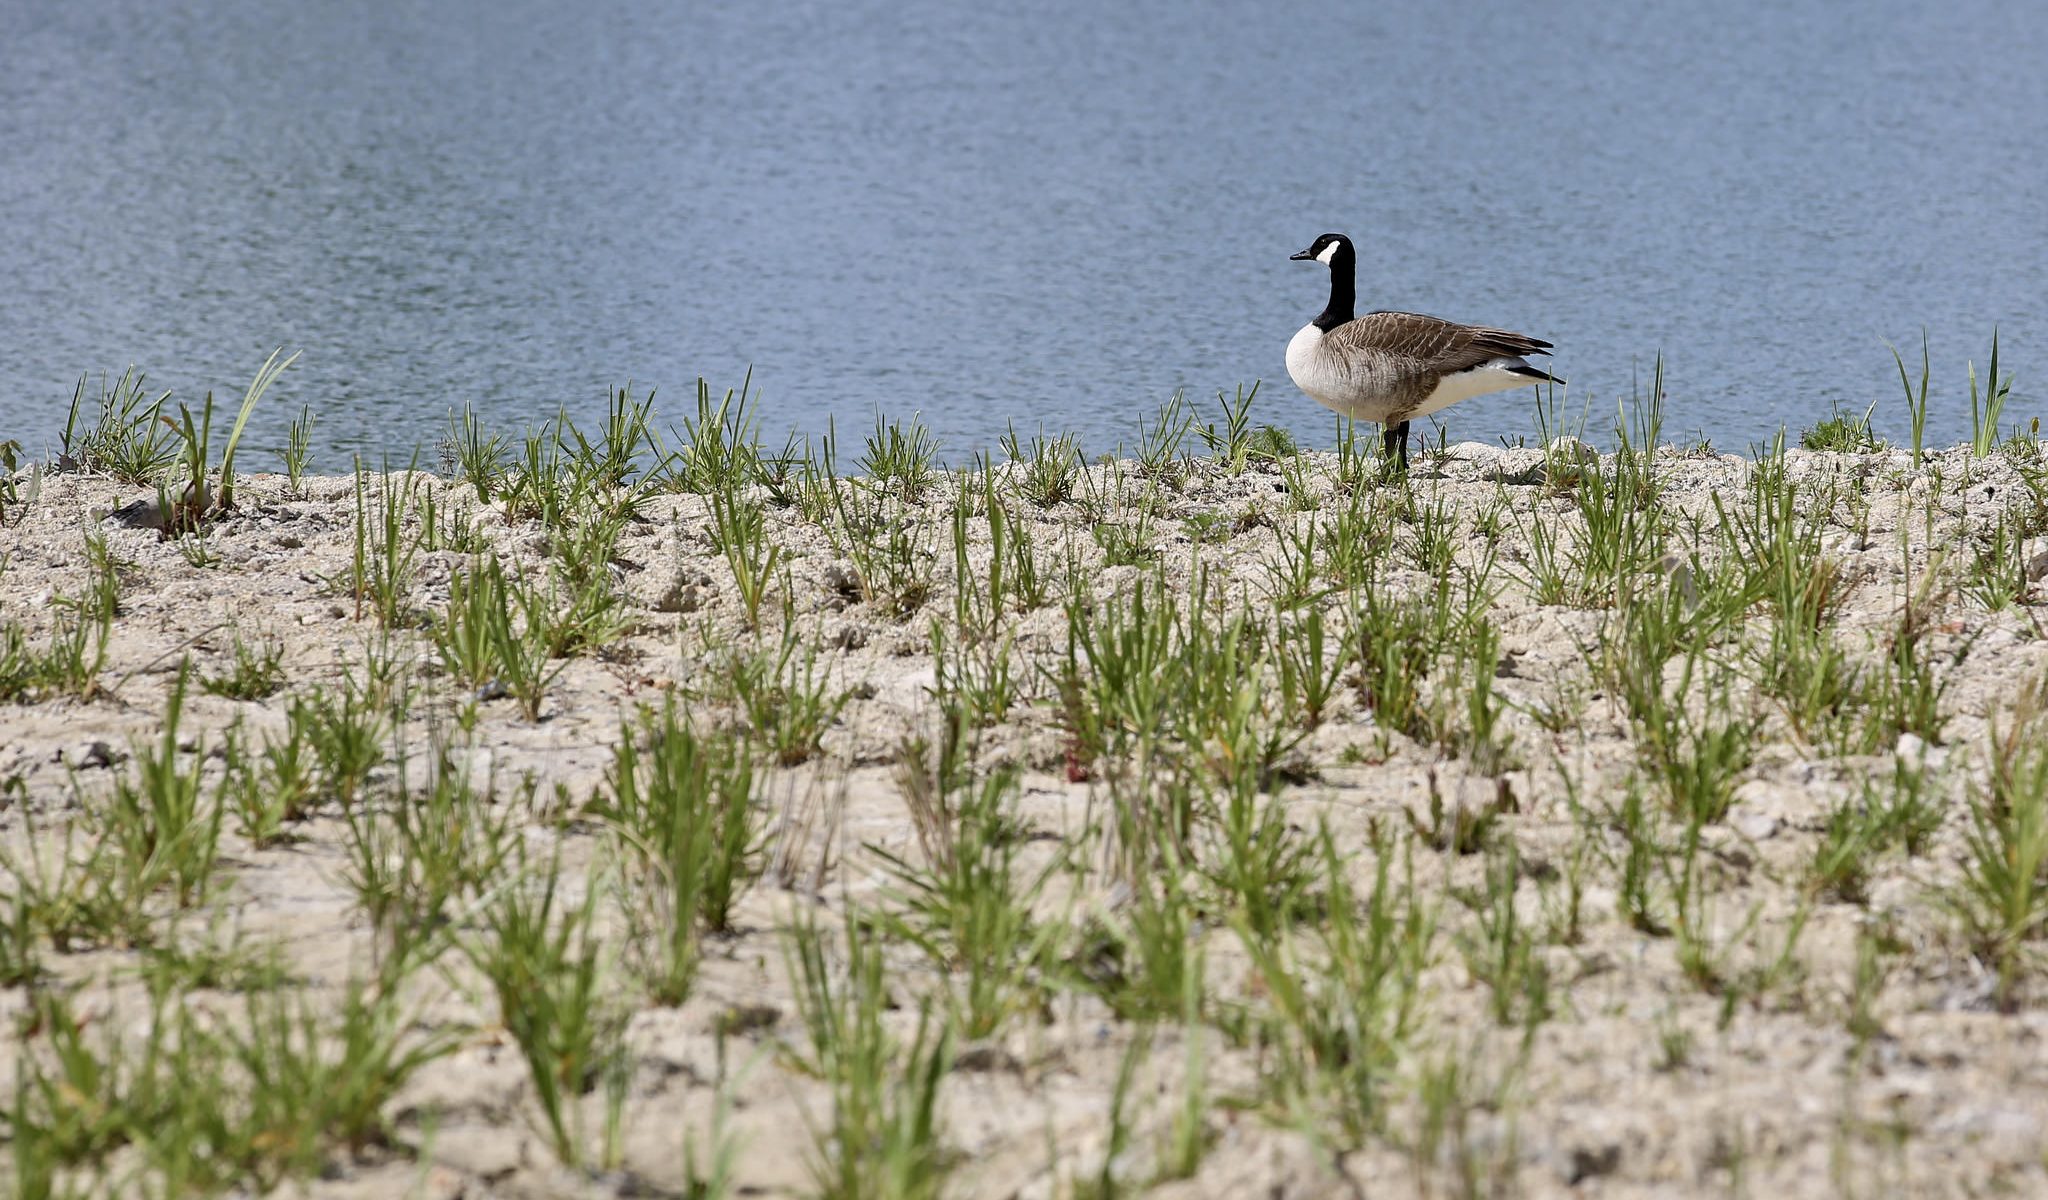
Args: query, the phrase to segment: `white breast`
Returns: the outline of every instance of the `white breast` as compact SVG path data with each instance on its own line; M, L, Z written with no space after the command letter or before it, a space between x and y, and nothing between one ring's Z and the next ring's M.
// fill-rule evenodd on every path
M1380 421L1389 413L1390 401L1380 380L1367 362L1350 362L1342 355L1331 353L1324 345L1324 332L1311 323L1297 332L1287 346L1286 363L1291 378L1304 393L1326 407L1355 419Z

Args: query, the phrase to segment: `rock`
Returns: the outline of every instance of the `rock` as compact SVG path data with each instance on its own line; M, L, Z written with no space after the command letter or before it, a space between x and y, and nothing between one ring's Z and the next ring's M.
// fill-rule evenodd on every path
M1688 609L1697 606L1699 599L1697 587L1688 561L1683 557L1673 554L1664 556L1659 565L1668 575L1674 588L1683 598Z
M106 768L125 758L126 754L117 750L102 740L89 740L61 748L54 757L54 761L64 764L75 770Z
M1533 485L1543 482L1545 475L1545 457L1542 450L1527 448L1517 448L1504 451L1497 457L1485 477L1491 480L1512 485Z
M1462 442L1445 449L1439 461L1446 474L1458 478L1483 478L1495 471L1502 454L1501 448L1477 442Z
M1405 814L1412 829L1433 848L1463 855L1475 853L1483 846L1488 831L1502 814L1521 811L1518 800L1508 779L1466 775L1440 781L1432 767L1426 794L1411 798Z
M762 1003L745 1003L728 1006L716 1018L716 1031L725 1036L750 1036L765 1033L774 1029L781 1019L781 1010L774 1005Z
M1592 465L1597 463L1600 457L1598 451L1588 443L1572 435L1563 435L1552 440L1548 445L1548 453L1551 458L1583 465Z
M1569 1152L1566 1167L1566 1183L1575 1186L1586 1180L1601 1177L1612 1173L1619 1167L1621 1156L1621 1147L1618 1142L1604 1142L1596 1146L1575 1146Z
M2039 1145L2042 1131L2040 1121L2032 1113L2017 1107L1985 1105L1958 1106L1946 1113L1933 1124L1939 1132L1962 1134L1972 1143L1994 1148L2004 1155L2023 1153Z
M2026 568L2026 578L2031 582L2037 582L2048 577L2048 549L2035 554L2028 560Z
M1925 893L1925 885L1916 879L1900 876L1882 876L1870 885L1868 899L1870 909L1874 912L1903 916Z
M956 1070L980 1073L1003 1072L1016 1072L1022 1069L1022 1062L1002 1046L986 1042L965 1047L956 1057L953 1065Z
M164 530L167 524L162 511L153 499L140 499L123 505L109 513L104 520L127 528L160 531Z
M1972 649L1972 653L1994 652L2020 645L2022 640L2019 634L2011 628L2003 627L1994 627L1983 632Z
M435 1145L435 1152L442 1165L482 1179L502 1179L528 1164L527 1136L520 1129L488 1126L473 1123L443 1130Z
M1612 1174L1620 1168L1624 1150L1625 1135L1613 1117L1596 1112L1587 1114L1585 1119L1574 1122L1569 1133L1554 1144L1546 1155L1561 1179L1570 1187Z
M1753 842L1766 840L1776 835L1783 823L1777 816L1766 813L1746 813L1734 818L1731 824L1735 831L1743 837Z
M687 581L683 575L677 574L668 579L665 586L657 587L650 607L656 612L671 613L687 613L696 611L702 604L696 585Z
M863 595L858 573L840 562L827 565L824 571L824 583L834 592L850 600L857 600Z

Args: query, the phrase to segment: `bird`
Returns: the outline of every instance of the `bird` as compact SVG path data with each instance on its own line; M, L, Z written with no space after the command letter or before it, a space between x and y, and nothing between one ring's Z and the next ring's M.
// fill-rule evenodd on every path
M1527 335L1489 327L1462 324L1419 313L1380 310L1354 318L1355 250L1352 241L1342 233L1326 233L1290 258L1326 264L1330 274L1329 301L1322 312L1293 336L1285 354L1289 376L1308 397L1345 416L1382 423L1384 452L1406 470L1409 422L1464 399L1514 387L1566 382L1529 363L1526 356L1549 354L1553 343Z

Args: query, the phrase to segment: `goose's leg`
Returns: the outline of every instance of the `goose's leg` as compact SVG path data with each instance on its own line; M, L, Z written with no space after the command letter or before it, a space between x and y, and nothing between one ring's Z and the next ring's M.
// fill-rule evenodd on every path
M1404 420L1397 424L1387 426L1383 435L1383 456L1388 459L1398 459L1398 470L1405 472L1408 466L1408 438L1411 422Z

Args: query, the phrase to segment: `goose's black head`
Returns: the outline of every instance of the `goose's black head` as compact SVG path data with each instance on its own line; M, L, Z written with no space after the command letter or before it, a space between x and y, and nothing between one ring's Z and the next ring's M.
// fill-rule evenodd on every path
M1308 248L1290 256L1294 260L1312 260L1327 265L1330 273L1330 287L1329 300L1323 312L1312 323L1326 332L1353 319L1354 297L1355 254L1351 241L1343 234L1327 233L1317 238Z
M1353 254L1352 243L1344 234L1327 233L1318 237L1308 248L1292 255L1291 260L1314 260L1334 267L1340 259L1349 259Z

